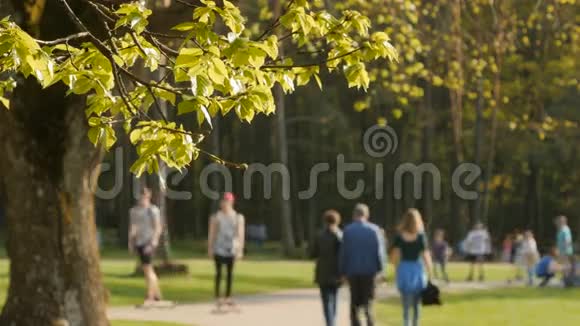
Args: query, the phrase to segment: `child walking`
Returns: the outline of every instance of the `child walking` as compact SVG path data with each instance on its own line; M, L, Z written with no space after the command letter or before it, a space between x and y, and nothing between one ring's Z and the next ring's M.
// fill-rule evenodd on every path
M442 279L449 284L449 278L446 269L447 262L451 254L451 250L445 238L445 230L439 229L435 231L433 244L432 245L432 254L434 262L434 274L436 278L439 278L439 274L438 269L441 273Z
M534 282L535 267L539 259L539 255L535 238L533 232L530 230L526 230L524 233L524 237L520 247L521 253L522 266L526 269L528 279L527 282L529 286L533 286Z

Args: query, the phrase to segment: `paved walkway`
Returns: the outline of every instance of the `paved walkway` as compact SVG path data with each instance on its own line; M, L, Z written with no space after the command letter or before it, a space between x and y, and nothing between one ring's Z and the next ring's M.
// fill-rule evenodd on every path
M109 317L114 320L159 321L180 323L185 325L208 326L246 326L263 325L286 326L302 326L323 325L319 295L316 289L283 290L276 293L237 297L240 312L216 313L212 303L179 304L171 308L152 308L146 309L131 307L116 307L109 309ZM484 290L509 286L504 282L475 283L453 283L441 288L446 293ZM348 290L341 290L338 317L338 326L348 326ZM390 283L389 285L378 288L378 297L383 299L398 296L396 291Z

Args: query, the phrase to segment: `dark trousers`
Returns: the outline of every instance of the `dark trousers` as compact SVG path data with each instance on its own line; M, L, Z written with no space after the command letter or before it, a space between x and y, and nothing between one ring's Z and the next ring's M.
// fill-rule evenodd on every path
M337 301L338 291L338 286L334 285L322 285L318 288L320 288L320 293L323 307L323 311L326 323L327 326L336 326Z
M541 281L539 285L541 287L542 287L546 286L555 275L556 274L549 273L551 274L540 275Z
M435 260L434 263L434 268L433 268L435 275L435 277L439 278L439 269L441 272L441 277L442 275L444 281L449 282L449 278L447 273L446 266L447 263L446 260Z
M348 278L351 297L350 311L351 319L351 326L362 326L359 314L360 314L361 309L365 315L367 326L374 326L374 318L372 308L372 303L375 293L375 275L359 275L357 276L349 276Z
M224 265L226 268L226 298L231 296L233 277L234 257L228 257L216 255L214 256L215 268L216 271L215 276L215 297L219 298L221 293L220 289L221 287L222 271Z

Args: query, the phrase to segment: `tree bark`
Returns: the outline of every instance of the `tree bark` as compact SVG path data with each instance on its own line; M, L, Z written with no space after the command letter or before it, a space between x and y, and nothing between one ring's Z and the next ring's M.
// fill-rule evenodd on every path
M451 4L451 16L452 21L451 30L451 50L452 60L457 63L457 70L454 72L460 84L449 90L451 119L452 121L452 138L453 142L452 171L465 161L463 138L463 83L464 81L462 63L463 65L463 48L462 31L461 27L462 21L461 0L454 0ZM452 223L454 227L454 236L458 239L464 236L467 229L468 220L465 202L460 198L451 189L451 211Z
M0 325L64 325L66 321L70 326L92 325L99 326L108 324L106 316L105 292L99 267L99 255L97 245L93 195L97 172L96 167L101 158L101 152L88 141L87 134L88 128L83 110L84 102L81 98L65 97L65 89L57 86L44 91L32 80L26 80L15 90L11 111L0 110L0 129L3 133L0 145L4 154L0 166L4 174L4 186L6 190L6 210L8 229L7 253L10 259L10 284L6 301L0 319Z
M285 113L285 96L281 85L276 85L274 89L274 97L276 108L275 132L276 132L276 145L275 152L278 154L277 161L287 167L289 166L287 137ZM294 250L296 246L294 238L292 219L292 212L291 201L283 198L282 194L283 178L276 178L275 189L278 189L279 210L281 222L281 226L282 244L285 254L291 254ZM271 2L271 6L274 17L279 17L283 12L282 4L280 0L275 0ZM283 48L279 48L279 56L283 58Z
M43 90L33 79L21 80L12 95L11 110L0 109L0 170L3 174L2 187L6 190L5 198L8 235L7 244L7 253L10 260L10 283L5 303L0 316L0 325L36 326L42 325L97 326L108 325L106 314L106 295L99 266L99 257L94 214L94 195L97 173L96 168L102 157L102 152L90 143L87 136L88 128L84 111L84 98L66 95L66 87L56 86ZM23 27L43 40L65 36L76 31L73 24L65 19L54 25L55 17L66 17L57 1L46 1L43 11L36 18L26 17L20 2L15 15ZM5 10L4 2L0 9ZM75 6L80 2L73 1Z
M435 135L434 129L435 119L432 104L432 87L430 83L425 86L425 94L422 113L424 126L422 132L422 139L421 150L422 162L427 163L431 163L433 160L433 143ZM430 230L433 224L433 196L434 180L430 177L426 177L422 185L423 186L422 193L423 194L422 201L422 206L423 216L428 230Z
M284 199L282 190L283 184L283 178L279 176L275 178L275 189L277 189L277 197L281 223L280 222L281 228L282 244L285 254L290 254L296 248L294 237L292 218L292 209L290 199ZM276 126L276 151L278 155L278 162L287 167L289 162L288 157L288 148L286 131L285 116L284 94L280 85L275 85L274 94L276 105L276 118L275 122Z

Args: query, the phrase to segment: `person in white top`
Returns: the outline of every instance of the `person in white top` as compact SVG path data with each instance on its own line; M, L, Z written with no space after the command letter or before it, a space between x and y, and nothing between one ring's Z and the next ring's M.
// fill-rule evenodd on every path
M539 253L537 248L537 244L532 231L527 229L524 234L524 238L520 250L520 254L522 266L525 268L528 276L528 285L532 286L534 282L535 266L539 259Z
M130 252L136 252L139 256L147 287L147 291L145 299L145 304L161 300L161 292L159 286L158 278L152 264L152 257L159 243L159 239L162 231L162 226L159 208L151 203L152 191L145 187L142 191L137 205L130 209L129 240L129 248Z
M209 258L214 260L215 264L215 295L218 311L224 304L233 307L235 305L231 297L232 292L233 274L233 270L235 261L242 258L244 251L245 229L245 221L244 216L235 211L234 206L235 198L232 193L226 192L220 202L220 209L213 215L210 218L208 237L208 254ZM222 298L220 290L223 266L226 266L226 289L225 296Z
M479 265L479 280L484 281L484 263L487 255L491 254L491 239L488 232L482 223L477 223L469 233L464 241L464 249L467 254L467 260L471 263L467 281L473 281L475 265Z

